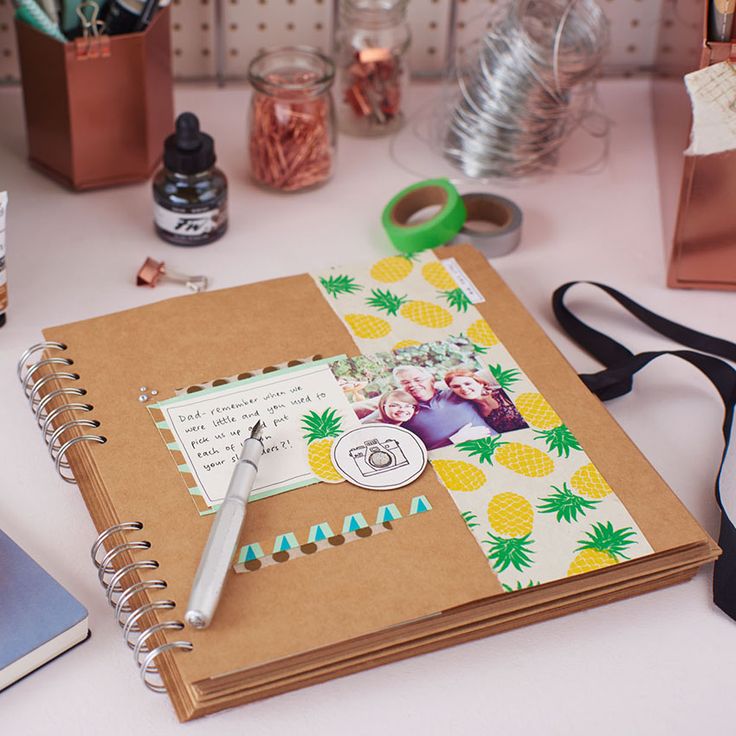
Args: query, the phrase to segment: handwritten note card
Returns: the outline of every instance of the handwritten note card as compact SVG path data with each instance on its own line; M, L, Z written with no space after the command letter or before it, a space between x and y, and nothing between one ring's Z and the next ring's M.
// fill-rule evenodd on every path
M203 498L210 509L222 502L244 441L259 418L264 424L264 452L251 501L291 490L318 481L308 464L307 441L304 437L303 417L311 412L321 413L333 409L342 419L342 428L346 430L359 424L329 367L330 359L281 370L164 401L151 408L154 418L163 414L163 421L156 421L159 429L174 436L174 442L167 443L176 457L184 457L185 463L179 465L180 472L192 475L197 484L190 492Z

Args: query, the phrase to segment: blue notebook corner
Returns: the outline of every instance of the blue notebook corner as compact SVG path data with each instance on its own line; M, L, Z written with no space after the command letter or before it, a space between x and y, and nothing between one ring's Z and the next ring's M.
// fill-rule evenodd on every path
M1 530L0 532L0 690L86 638L88 613L86 608Z

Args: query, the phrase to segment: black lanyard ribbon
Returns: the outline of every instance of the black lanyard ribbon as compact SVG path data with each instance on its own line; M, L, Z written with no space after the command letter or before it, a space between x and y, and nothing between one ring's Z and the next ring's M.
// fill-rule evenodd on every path
M591 391L604 401L624 395L633 389L633 375L660 355L674 355L694 365L710 380L720 395L725 407L723 428L724 449L715 485L715 496L721 511L721 522L718 542L723 554L715 563L713 582L713 595L715 604L736 621L736 479L736 451L730 444L736 400L736 370L721 358L736 362L736 344L731 342L702 333L666 319L648 310L615 289L600 283L579 281L564 284L555 291L552 298L553 311L562 328L573 340L606 368L596 373L580 374L580 378ZM608 336L590 327L575 316L563 302L568 289L580 283L586 283L597 287L605 292L635 317L653 330L692 350L673 350L649 351L635 354Z

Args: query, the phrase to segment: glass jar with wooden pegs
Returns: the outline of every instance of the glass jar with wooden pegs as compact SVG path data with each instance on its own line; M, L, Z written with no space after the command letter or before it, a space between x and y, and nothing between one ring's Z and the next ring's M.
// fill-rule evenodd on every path
M406 58L411 38L406 16L408 0L340 0L336 44L336 64L338 68L338 118L340 130L351 135L364 136L380 136L397 130L403 123L403 113L409 77Z
M248 74L253 90L249 118L249 142L250 172L253 179L264 186L281 191L297 191L316 187L329 179L333 170L336 142L334 107L330 90L334 79L335 67L331 60L312 47L284 47L264 51L251 62Z

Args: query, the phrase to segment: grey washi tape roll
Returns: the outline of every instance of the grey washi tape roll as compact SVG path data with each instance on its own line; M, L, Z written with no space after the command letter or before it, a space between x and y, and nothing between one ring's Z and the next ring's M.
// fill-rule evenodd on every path
M464 226L451 242L456 243L470 243L480 250L486 257L498 257L512 252L520 243L522 227L522 212L514 202L504 197L487 193L469 193L461 195L467 211L467 218Z

